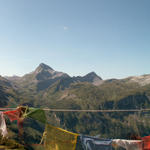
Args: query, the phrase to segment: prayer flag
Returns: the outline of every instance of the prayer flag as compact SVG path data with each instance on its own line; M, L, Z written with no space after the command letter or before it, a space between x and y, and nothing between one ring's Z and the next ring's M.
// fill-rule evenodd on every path
M144 146L143 150L150 150L150 136L146 136L142 138L143 142L144 142Z
M112 150L112 145L111 147L112 140L107 139L105 140L106 139L101 139L89 136L86 136L80 135L81 142L84 149L85 150Z
M113 145L114 144L121 147L126 149L127 150L143 150L143 141L141 140L126 140L118 139L114 139L113 141Z
M41 109L29 108L27 113L25 114L26 116L36 120L40 122L45 124L47 119L46 118L45 111Z
M64 130L60 128L54 127L50 125L49 126L47 123L46 128L45 134L46 132L44 144L46 150L75 150L77 141L78 134L77 134Z
M3 137L6 137L8 133L7 130L5 119L3 113L4 112L0 112L0 130Z

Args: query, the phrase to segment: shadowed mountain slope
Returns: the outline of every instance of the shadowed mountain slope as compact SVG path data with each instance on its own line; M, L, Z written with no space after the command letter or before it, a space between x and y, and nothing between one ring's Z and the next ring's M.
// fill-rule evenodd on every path
M11 83L6 79L0 76L0 107L5 107L13 104L16 105L16 96L17 98L16 93L14 89L13 85L11 85Z

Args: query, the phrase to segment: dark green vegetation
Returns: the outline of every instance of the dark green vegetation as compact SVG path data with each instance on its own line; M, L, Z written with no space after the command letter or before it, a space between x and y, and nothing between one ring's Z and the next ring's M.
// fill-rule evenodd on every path
M14 140L6 138L2 138L0 135L0 149L5 149L10 150L14 149L15 150L25 150L24 146L20 144Z
M40 65L35 71L20 78L17 77L13 78L9 78L5 79L1 77L0 80L0 107L8 106L29 105L27 106L46 108L81 109L139 109L150 108L150 75L146 75L138 77L132 77L120 80L115 79L107 80L103 80L99 77L93 72L83 77L71 77L64 73L55 71L51 68L44 64L40 64ZM109 138L123 138L130 139L134 135L145 136L150 134L150 116L149 112L141 112L136 113L130 112L96 113L77 113L47 112L46 113L48 120L52 125L59 126L70 131L90 135L96 135L100 134L100 137ZM24 141L27 143L33 142L34 143L39 143L44 128L33 120L27 120L25 123L26 133L24 136L29 138L23 138L30 141ZM12 134L17 133L17 129L15 124L10 123L8 126Z

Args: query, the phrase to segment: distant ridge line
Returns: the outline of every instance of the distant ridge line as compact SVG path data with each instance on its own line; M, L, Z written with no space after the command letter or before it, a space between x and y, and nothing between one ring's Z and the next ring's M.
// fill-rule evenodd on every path
M34 108L37 109L41 109L46 111L59 112L139 112L146 111L150 111L150 109L124 109L118 110L120 109L112 110L82 110L68 109L56 109L42 108ZM0 108L0 110L14 110L17 108Z

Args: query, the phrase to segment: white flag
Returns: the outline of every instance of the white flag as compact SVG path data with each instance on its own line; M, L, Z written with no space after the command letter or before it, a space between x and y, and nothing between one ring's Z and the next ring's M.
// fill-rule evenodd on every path
M5 119L3 113L4 112L0 112L0 131L2 136L5 137L6 137L8 133L7 130Z

